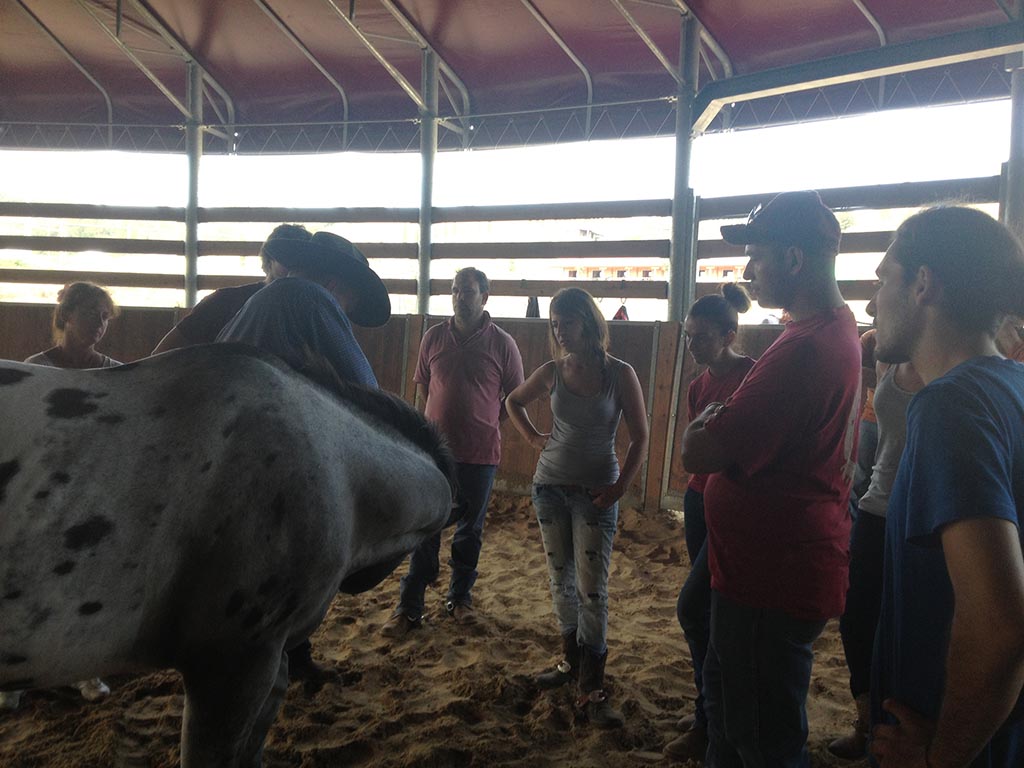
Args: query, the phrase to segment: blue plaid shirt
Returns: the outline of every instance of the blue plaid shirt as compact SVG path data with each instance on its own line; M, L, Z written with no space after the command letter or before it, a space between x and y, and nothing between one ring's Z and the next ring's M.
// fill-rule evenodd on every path
M279 278L254 294L217 336L217 340L247 343L278 356L294 368L301 370L305 363L304 347L324 357L342 379L375 388L379 385L368 361L353 334L351 323L332 294L317 283L298 277Z

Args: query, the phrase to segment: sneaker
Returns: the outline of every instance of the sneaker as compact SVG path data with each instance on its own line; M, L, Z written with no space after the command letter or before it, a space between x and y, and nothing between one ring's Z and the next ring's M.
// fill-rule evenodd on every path
M408 616L403 609L399 608L389 617L380 630L380 634L384 637L392 639L397 639L405 636L409 631L419 627L422 622L422 617L415 618Z
M664 754L676 760L684 762L690 760L703 762L707 751L708 742L706 729L695 725L675 739L667 743L664 748Z
M95 702L105 698L110 694L110 687L99 678L93 678L75 683L85 701Z
M472 605L465 603L456 603L448 601L445 606L447 614L458 624L469 626L477 623L478 618Z
M19 708L22 694L22 691L9 691L7 692L0 692L0 709L15 710Z

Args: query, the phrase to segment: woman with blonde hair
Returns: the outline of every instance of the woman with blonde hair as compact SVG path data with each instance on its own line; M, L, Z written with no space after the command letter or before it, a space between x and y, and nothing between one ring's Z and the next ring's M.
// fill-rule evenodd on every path
M113 367L121 363L94 349L106 333L109 321L120 314L111 296L104 288L89 282L74 282L65 286L58 294L58 303L54 311L52 323L54 347L28 357L24 362L54 367L83 369Z
M648 428L642 391L634 369L626 363L608 354L608 325L591 296L579 288L563 288L550 303L549 340L553 357L508 396L506 403L510 419L519 432L541 452L533 481L533 497L548 562L550 590L563 644L564 658L555 668L534 678L539 687L554 688L574 681L578 683L578 704L592 724L602 728L621 727L623 715L611 707L604 685L604 671L607 654L608 580L612 545L618 517L618 502L637 474L647 452ZM553 419L551 434L539 432L530 419L525 407L541 397L549 397ZM615 439L620 418L624 418L631 439L621 470L615 451Z
M110 320L117 316L118 310L110 295L104 288L89 282L74 282L65 286L58 294L58 303L53 314L52 324L55 346L27 358L24 362L52 367L81 369L114 367L121 363L94 349L104 336ZM99 677L78 682L76 686L87 701L97 701L109 695L110 689ZM13 709L19 707L21 691L0 692L0 708Z

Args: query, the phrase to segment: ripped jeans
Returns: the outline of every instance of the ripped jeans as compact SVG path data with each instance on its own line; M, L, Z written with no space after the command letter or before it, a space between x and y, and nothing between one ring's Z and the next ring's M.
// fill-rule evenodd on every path
M618 502L605 510L595 507L587 491L579 486L534 485L532 495L546 554L553 607L562 636L575 629L578 642L599 656L607 651L608 583L610 560L618 513Z

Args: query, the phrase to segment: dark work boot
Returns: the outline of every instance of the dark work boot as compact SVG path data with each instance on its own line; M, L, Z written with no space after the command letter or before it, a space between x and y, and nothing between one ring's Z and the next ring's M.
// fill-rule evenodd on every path
M544 689L551 689L560 687L578 679L579 674L581 649L576 638L576 629L562 635L563 647L563 658L552 670L541 673L535 676L534 681L537 686Z
M582 709L588 720L597 727L606 729L623 727L624 723L623 715L611 706L603 684L605 664L608 652L599 656L584 645L581 658L578 706Z

